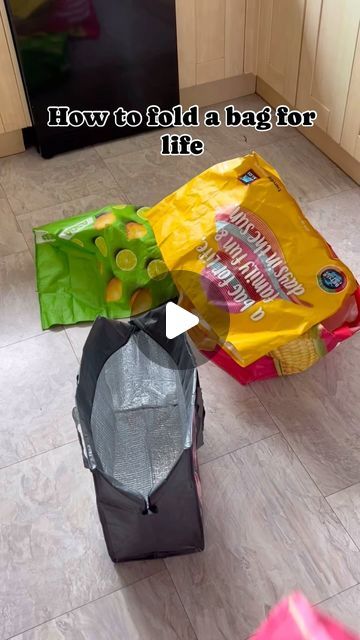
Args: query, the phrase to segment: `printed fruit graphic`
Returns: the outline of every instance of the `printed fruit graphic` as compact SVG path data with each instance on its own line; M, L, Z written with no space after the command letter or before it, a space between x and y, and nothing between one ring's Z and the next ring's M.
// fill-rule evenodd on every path
M109 213L104 213L97 217L94 223L94 228L98 230L101 230L108 226L112 224L116 221L116 216L111 212L107 212Z
M167 276L168 270L164 261L159 259L154 259L148 264L147 269L148 274L151 279L162 280Z
M137 263L137 258L134 252L127 249L125 249L118 252L116 256L116 264L118 268L124 271L131 271L136 267Z
M279 375L290 375L304 371L320 360L324 353L324 347L319 334L317 327L314 327L302 335L298 338L292 340L286 344L270 352Z
M151 208L149 207L141 207L141 208L137 210L137 215L142 218L146 219L149 211L150 211Z
M105 298L106 302L115 302L119 301L122 295L122 284L120 280L115 277L108 282L105 293Z
M108 251L106 243L103 237L99 236L95 239L95 244L98 249L103 256L106 257L107 257L108 253Z
M143 313L151 308L152 302L152 297L150 291L144 289L140 289L135 291L131 298L130 304L131 306L131 311L132 315L137 315Z
M137 239L143 238L147 233L147 230L145 226L141 224L134 222L130 222L126 224L126 233L128 240Z

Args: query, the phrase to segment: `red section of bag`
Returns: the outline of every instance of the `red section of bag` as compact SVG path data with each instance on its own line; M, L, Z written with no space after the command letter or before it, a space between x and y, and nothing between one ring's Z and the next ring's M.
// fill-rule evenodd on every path
M332 351L339 343L353 336L356 332L360 330L360 285L355 292L346 302L340 310L330 318L324 321L322 325L319 325L320 338L323 343L325 353ZM264 356L252 364L245 367L240 366L224 349L220 348L215 353L202 350L203 355L216 364L243 385L258 381L280 376L272 356Z

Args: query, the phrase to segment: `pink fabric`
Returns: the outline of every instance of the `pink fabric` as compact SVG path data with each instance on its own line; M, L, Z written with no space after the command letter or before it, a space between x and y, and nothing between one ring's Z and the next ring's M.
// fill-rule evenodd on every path
M273 360L270 356L264 356L250 365L243 367L237 364L222 348L218 348L216 353L210 352L202 351L203 355L216 364L243 385L259 380L263 380L279 376ZM349 299L346 305L337 315L337 320L342 324L330 330L325 326L321 326L320 335L327 353L333 349L341 342L349 338L355 333L360 330L360 286ZM329 319L323 324L330 326Z
M255 633L250 640L360 640L360 636L346 629L338 622L315 609L310 604L301 593L294 593L287 598L281 601L270 613L268 618Z
M235 362L221 347L215 352L217 353L202 351L204 356L216 364L239 382L244 385L248 384L257 380L262 380L278 376L274 363L271 357L267 356L262 357L252 364L245 367L242 367Z

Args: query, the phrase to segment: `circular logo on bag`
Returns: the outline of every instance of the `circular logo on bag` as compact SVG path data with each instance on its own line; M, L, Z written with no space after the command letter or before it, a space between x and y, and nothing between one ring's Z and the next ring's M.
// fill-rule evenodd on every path
M347 277L340 269L332 267L326 267L320 271L317 277L320 288L329 293L338 293L344 290L346 286L347 282Z

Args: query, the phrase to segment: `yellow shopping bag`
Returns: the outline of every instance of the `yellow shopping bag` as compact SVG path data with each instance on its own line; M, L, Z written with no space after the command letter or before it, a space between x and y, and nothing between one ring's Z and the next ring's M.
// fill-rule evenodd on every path
M191 302L191 306L211 328L221 323L221 315L228 314L228 333L223 338L222 348L242 367L249 365L270 352L281 361L282 346L305 335L313 337L310 330L336 314L350 320L352 295L357 290L357 283L352 273L337 257L322 236L312 227L284 185L275 169L255 152L246 156L218 164L197 176L151 209L148 217L164 260L178 289ZM298 352L303 359L304 353L297 348L285 355L291 361L286 372L293 372L292 359Z

